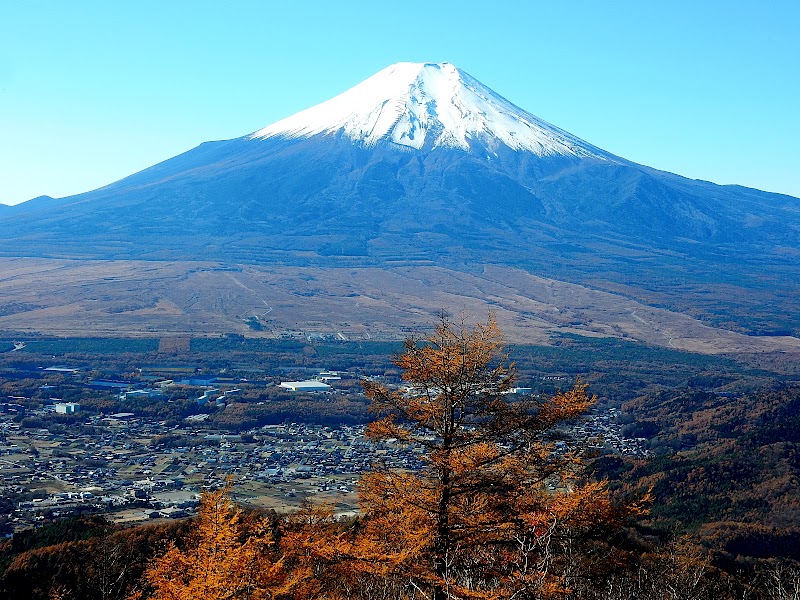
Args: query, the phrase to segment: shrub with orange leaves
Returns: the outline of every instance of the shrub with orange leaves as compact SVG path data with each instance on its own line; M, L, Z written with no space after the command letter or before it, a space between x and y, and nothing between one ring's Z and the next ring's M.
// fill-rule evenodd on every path
M226 599L259 600L273 597L273 591L283 586L284 576L279 560L274 562L274 546L269 523L265 518L244 526L241 511L229 498L230 481L224 489L204 494L192 533L184 547L179 548L173 544L160 556L154 559L144 576L145 590L138 591L132 598L149 598L153 600L221 600Z

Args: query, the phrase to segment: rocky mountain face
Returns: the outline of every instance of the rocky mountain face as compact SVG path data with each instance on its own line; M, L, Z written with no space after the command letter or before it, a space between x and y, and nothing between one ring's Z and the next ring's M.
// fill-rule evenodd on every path
M799 334L800 199L684 178L616 157L524 111L450 64L395 64L338 97L239 139L208 143L103 188L61 200L43 197L0 211L0 256L117 260L204 260L232 264L394 268L432 265L464 272L477 272L487 265L500 265L621 294L698 317L715 324L752 334Z

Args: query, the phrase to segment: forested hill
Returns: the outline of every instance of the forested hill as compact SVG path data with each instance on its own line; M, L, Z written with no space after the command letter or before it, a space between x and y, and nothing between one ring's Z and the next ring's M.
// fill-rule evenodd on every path
M791 385L735 397L689 389L665 391L629 402L623 407L628 413L644 415L624 428L627 435L648 437L656 456L646 460L606 456L596 463L597 472L611 478L619 488L628 490L652 486L654 501L649 518L650 525L660 530L689 532L718 554L718 560L748 563L755 558L784 557L800 560L800 386Z

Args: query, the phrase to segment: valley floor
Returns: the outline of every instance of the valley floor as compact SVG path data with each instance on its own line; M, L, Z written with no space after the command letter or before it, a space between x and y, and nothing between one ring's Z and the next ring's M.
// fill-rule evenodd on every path
M8 336L37 334L76 337L108 336L115 337L184 335L211 336L233 333L251 337L346 340L401 340L444 309L454 314L483 315L492 310L512 343L547 344L562 334L618 338L704 354L800 351L800 339L788 336L750 336L707 325L692 316L643 304L625 296L533 275L519 269L488 265L470 272L427 266L403 266L390 269L360 268L266 267L193 262L108 261L73 261L58 259L0 258L0 331Z

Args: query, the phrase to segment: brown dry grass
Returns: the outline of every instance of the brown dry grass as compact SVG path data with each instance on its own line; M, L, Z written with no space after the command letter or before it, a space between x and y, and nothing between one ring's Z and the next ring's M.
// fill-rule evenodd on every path
M291 331L332 335L350 339L401 339L441 311L481 315L493 310L510 341L546 345L555 333L568 332L592 336L611 336L704 353L782 351L800 351L800 339L787 337L752 337L708 326L689 316L648 306L623 296L537 276L513 268L488 266L469 273L437 267L343 268L260 267L249 265L226 267L213 263L125 261L72 261L56 259L0 258L0 310L0 333L12 336L35 332L63 336L144 336L161 338L164 348L185 347L190 336L214 336L227 333L272 337ZM263 329L254 331L247 323L255 318Z

